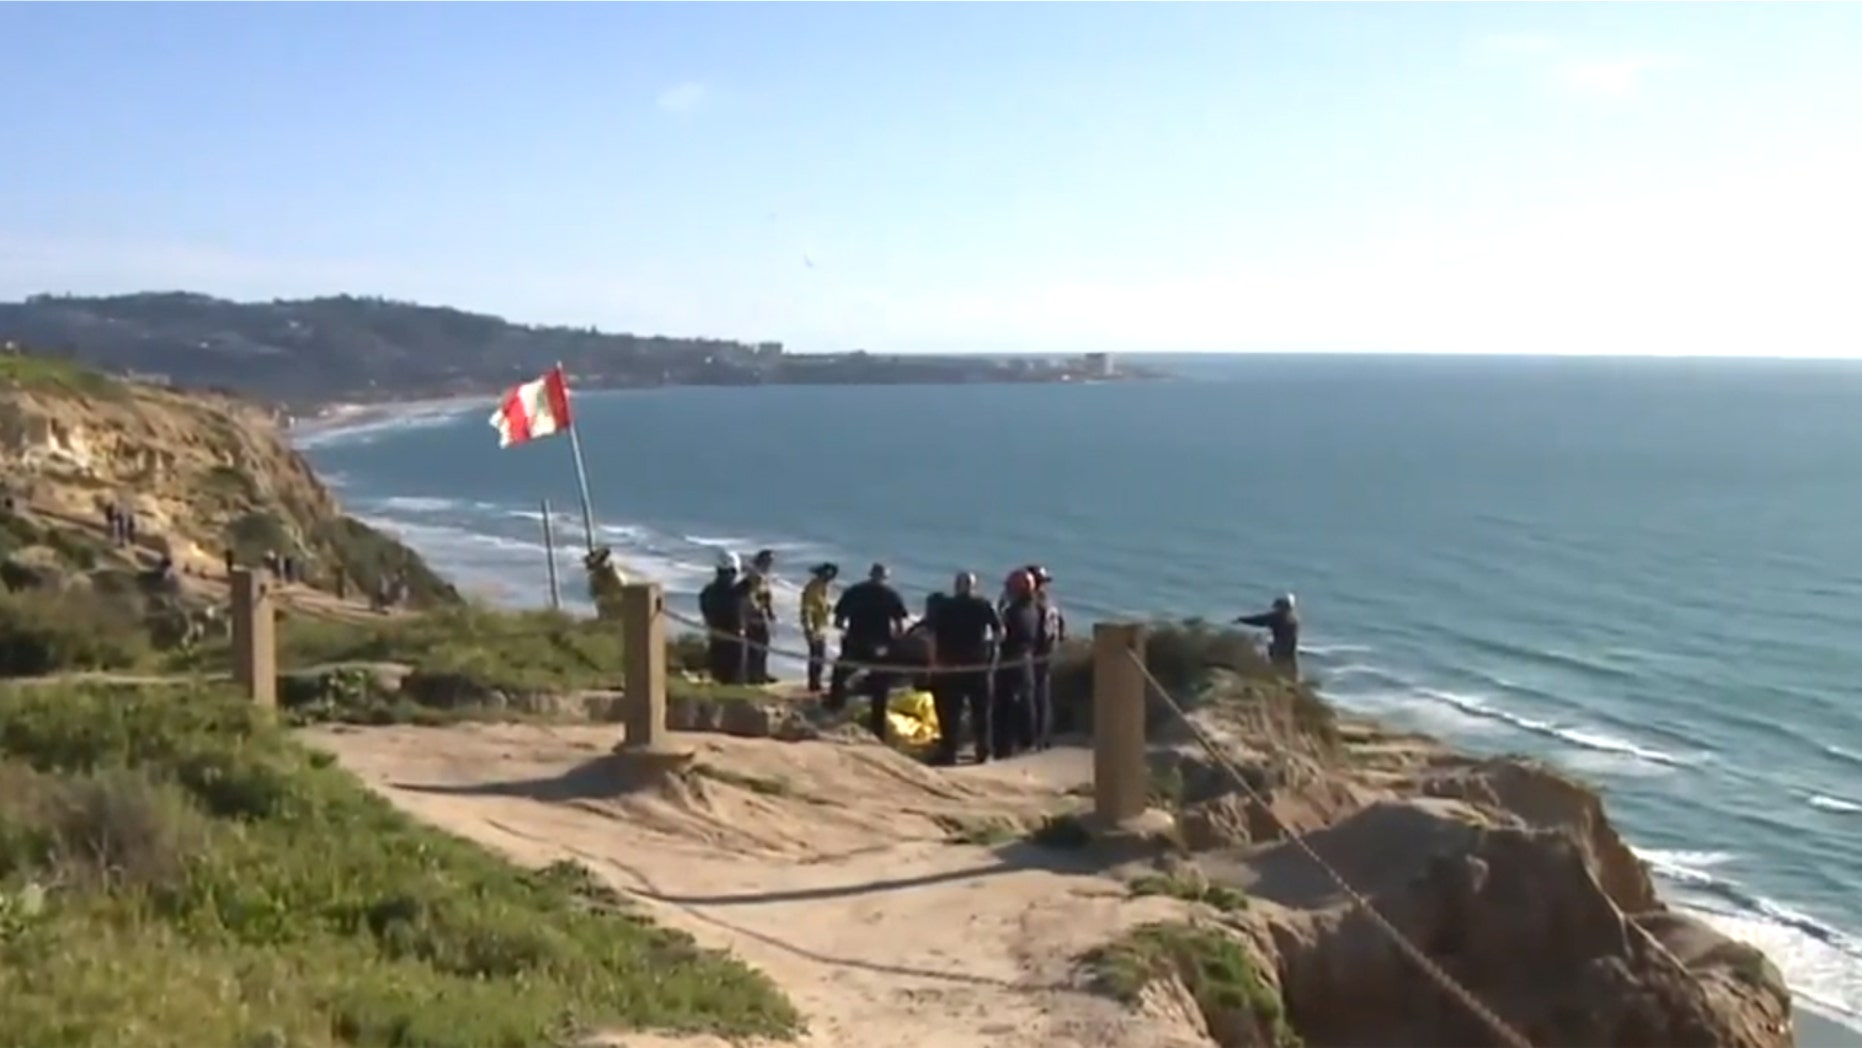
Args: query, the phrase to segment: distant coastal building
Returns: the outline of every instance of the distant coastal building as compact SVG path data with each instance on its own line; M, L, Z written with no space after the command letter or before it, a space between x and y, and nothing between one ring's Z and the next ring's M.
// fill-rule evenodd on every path
M1082 358L1083 369L1088 378L1111 378L1114 374L1114 368L1111 354L1100 352L1084 354Z

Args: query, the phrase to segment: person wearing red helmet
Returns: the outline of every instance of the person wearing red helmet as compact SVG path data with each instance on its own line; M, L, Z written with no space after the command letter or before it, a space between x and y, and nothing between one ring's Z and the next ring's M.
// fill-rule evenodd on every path
M1034 576L1024 568L1017 568L1006 579L1004 603L1001 612L1003 631L999 646L993 698L993 747L996 758L1005 758L1035 745L1034 727L1029 706L1033 683L1034 658L1039 639L1040 619L1036 601Z

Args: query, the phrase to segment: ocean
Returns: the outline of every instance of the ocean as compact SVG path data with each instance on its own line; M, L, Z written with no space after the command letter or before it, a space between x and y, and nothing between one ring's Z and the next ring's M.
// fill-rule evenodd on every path
M576 399L600 533L632 569L658 577L689 603L719 549L774 549L791 580L826 558L854 576L883 559L915 598L969 568L991 579L1029 560L1047 564L1075 621L1118 614L1231 617L1293 590L1306 616L1309 664L1338 704L1481 751L1539 754L1604 788L1612 814L1673 901L1769 952L1805 1005L1856 1030L1862 1027L1862 717L1856 684L1862 612L1862 362L1256 356L1158 359L1180 377L1159 382L1023 386L682 389L586 393ZM411 406L378 418L303 431L299 444L357 514L402 535L465 588L510 605L546 602L538 500L551 499L559 543L580 549L571 449L562 439L499 450L487 401ZM580 599L575 556L563 555L566 591Z

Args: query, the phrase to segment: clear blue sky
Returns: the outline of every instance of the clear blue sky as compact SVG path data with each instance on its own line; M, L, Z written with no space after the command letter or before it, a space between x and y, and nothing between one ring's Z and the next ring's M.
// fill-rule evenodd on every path
M186 288L240 298L367 292L604 329L781 338L797 349L1534 351L1862 355L1862 6L1762 4L561 4L33 4L0 6L8 88L0 94L0 295Z

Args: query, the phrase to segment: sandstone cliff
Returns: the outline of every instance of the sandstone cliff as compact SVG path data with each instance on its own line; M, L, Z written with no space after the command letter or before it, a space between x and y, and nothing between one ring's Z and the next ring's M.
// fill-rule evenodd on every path
M270 413L246 402L215 393L187 392L119 380L58 360L9 352L0 356L0 491L10 503L0 543L10 588L78 584L99 573L145 570L167 554L186 588L211 600L213 587L224 584L223 555L230 549L249 565L271 550L298 559L306 586L365 592L385 575L406 572L415 603L454 600L457 596L411 550L347 516L301 456L288 446ZM110 503L133 514L138 527L132 543L115 544L104 528L103 507Z
M1309 693L1219 670L1191 719L1231 760L1248 786L1209 755L1182 723L1160 722L1153 768L1174 818L1175 848L1156 862L1169 883L1221 886L1246 896L1245 906L1209 909L1202 920L1242 947L1266 991L1243 998L1200 992L1194 957L1159 972L1167 998L1195 1000L1217 1044L1273 1044L1293 1031L1308 1045L1496 1045L1496 1034L1407 956L1304 850L1317 853L1437 966L1535 1045L1784 1047L1793 1043L1792 1000L1775 967L1755 948L1723 936L1661 902L1644 867L1616 832L1596 791L1548 767L1514 758L1480 759L1455 753L1433 740L1330 717Z

